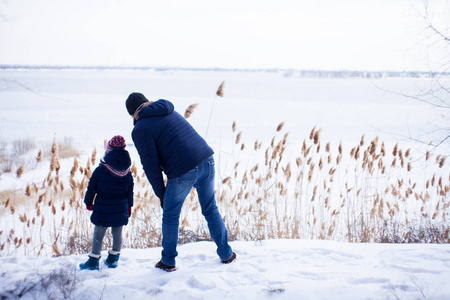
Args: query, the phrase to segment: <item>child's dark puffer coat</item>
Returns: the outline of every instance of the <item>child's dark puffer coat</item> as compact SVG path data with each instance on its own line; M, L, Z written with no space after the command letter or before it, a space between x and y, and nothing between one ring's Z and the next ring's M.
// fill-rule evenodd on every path
M106 164L116 170L122 171L128 169L131 165L131 160L129 154L126 150L114 150L105 155L101 163L94 171L90 179L84 201L87 206L94 204L93 212L91 216L91 220L93 224L105 227L115 227L127 225L129 216L129 208L133 206L133 179L130 171L125 176L121 177L115 174L104 165Z

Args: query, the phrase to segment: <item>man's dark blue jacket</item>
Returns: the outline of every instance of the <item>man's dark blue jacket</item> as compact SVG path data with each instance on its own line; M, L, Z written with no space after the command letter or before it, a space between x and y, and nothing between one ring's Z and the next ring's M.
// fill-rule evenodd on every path
M169 101L161 99L154 102L140 111L138 119L132 132L132 137L139 154L146 175L150 182L157 197L163 200L165 188L162 173L163 170L168 179L179 177L195 167L214 153L206 142L184 118L174 110L174 105Z
M115 227L127 225L129 216L129 207L133 207L133 178L130 171L123 177L116 176L109 170L105 167L104 163L117 170L125 170L131 166L131 160L128 151L124 150L114 150L105 155L101 163L94 171L90 179L84 201L87 206L91 205L94 201L94 208L91 217L91 221L93 224L105 227Z

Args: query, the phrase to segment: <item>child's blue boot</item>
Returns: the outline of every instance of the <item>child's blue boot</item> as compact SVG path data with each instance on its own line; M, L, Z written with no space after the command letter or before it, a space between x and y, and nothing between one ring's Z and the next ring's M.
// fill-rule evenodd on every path
M99 262L100 256L96 257L89 255L89 259L83 264L80 264L79 266L81 270L99 270Z
M118 266L118 262L120 255L120 253L115 251L109 251L107 259L103 262L110 268L115 268Z

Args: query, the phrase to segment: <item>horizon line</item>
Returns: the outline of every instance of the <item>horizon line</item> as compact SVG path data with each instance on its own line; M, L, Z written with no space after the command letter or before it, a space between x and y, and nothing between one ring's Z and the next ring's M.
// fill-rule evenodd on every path
M184 67L162 66L140 66L126 65L122 66L112 65L68 65L34 64L0 64L0 69L3 70L12 69L49 70L61 70L65 69L76 70L131 70L154 71L194 71L249 72L284 72L286 76L294 76L294 74L298 76L316 75L337 75L339 74L353 77L370 76L370 77L374 76L379 77L383 76L394 77L415 77L419 76L434 77L438 75L443 76L450 76L450 72L421 71L417 70L413 71L406 71L380 70L376 71L372 70L361 70L343 69L337 70L315 69L281 68L235 68L213 67Z

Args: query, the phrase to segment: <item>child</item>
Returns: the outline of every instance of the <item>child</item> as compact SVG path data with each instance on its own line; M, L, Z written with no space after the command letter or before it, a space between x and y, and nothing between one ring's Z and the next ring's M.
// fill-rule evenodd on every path
M101 159L100 164L94 171L90 179L84 201L88 210L93 211L91 218L91 222L95 225L93 237L92 248L88 261L80 265L80 269L98 270L102 247L103 238L108 227L111 227L111 231L113 240L112 250L110 250L105 263L108 267L113 268L117 267L122 245L122 227L128 223L128 219L131 215L131 211L133 204L133 179L130 171L131 161L128 151L125 150L125 141L122 136L116 135L107 144L105 156Z

